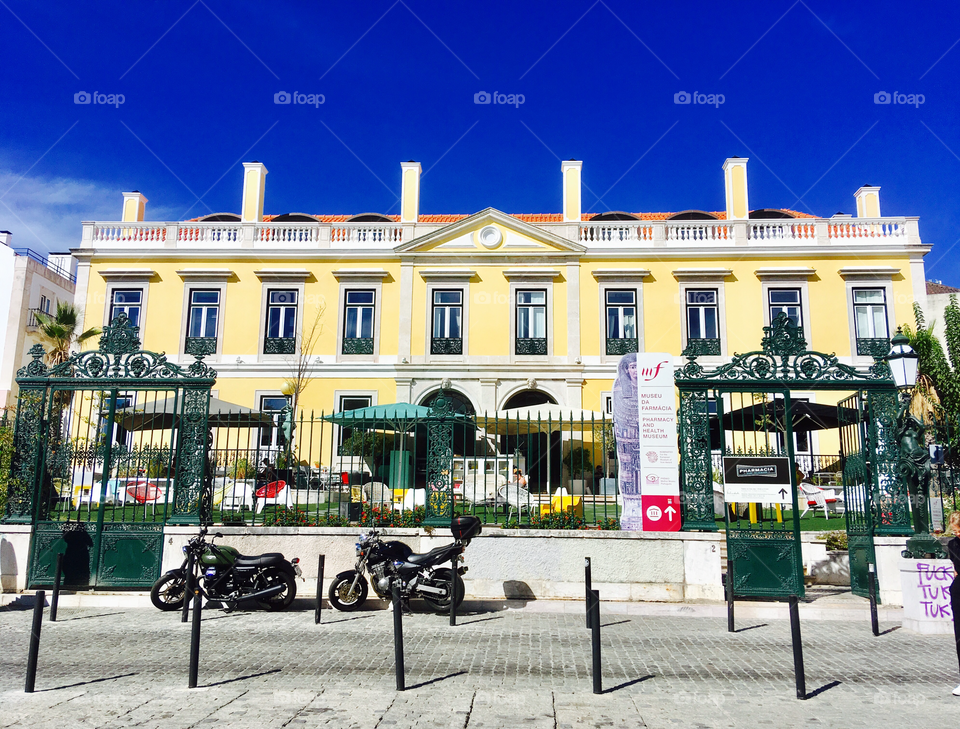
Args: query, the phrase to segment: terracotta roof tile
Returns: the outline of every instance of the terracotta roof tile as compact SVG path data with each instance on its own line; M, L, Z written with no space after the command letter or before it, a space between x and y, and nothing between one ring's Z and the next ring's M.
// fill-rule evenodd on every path
M928 295L960 293L960 288L956 288L951 286L945 285L939 282L933 281L926 281L926 292Z

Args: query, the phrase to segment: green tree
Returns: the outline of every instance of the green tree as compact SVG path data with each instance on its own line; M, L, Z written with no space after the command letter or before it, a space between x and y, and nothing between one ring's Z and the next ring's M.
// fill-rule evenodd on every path
M101 330L97 328L91 328L81 333L76 332L80 313L79 309L69 302L58 302L56 316L41 312L35 312L35 317L39 325L38 330L41 338L50 348L47 354L48 364L56 365L66 361L70 356L73 345L81 345L88 340L100 334Z

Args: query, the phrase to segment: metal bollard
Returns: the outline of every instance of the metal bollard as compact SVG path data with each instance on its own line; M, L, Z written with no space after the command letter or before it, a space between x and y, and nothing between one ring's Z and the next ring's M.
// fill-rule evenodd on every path
M587 629L591 629L591 615L590 608L592 589L591 558L589 557L585 557L585 590L586 624Z
M455 555L451 561L451 565L450 596L451 600L450 613L450 626L456 626L456 588L457 566L457 556Z
M58 604L60 590L62 578L62 569L64 554L58 553L57 558L55 575L51 601L49 618L50 622L56 622L57 618Z
M796 683L797 699L806 700L805 681L805 677L798 605L798 597L794 595L789 598L789 609Z
M397 691L404 691L405 689L402 620L402 610L399 585L398 581L394 579L392 590L392 598L394 625L395 659L395 666Z
M592 660L593 694L602 694L601 653L601 648L600 641L601 637L600 616L600 604L599 591L595 590L591 590L591 596L589 606L589 612L591 617L592 645Z
M188 612L190 603L194 588L195 556L191 553L188 559L188 565L184 585L184 594L181 619L182 624L188 622Z
M35 601L31 637L29 647L27 666L27 671L24 691L27 693L34 693L40 638L42 623L43 609L45 601L45 591L40 590L35 593Z
M202 613L202 600L199 589L195 589L193 596L193 617L191 638L189 676L188 688L196 688L198 677L198 670L200 646L201 615Z
M734 598L733 573L733 560L728 558L727 562L726 583L727 612L728 622L728 632L735 632Z
M879 636L879 630L876 587L877 589L875 564L868 564L868 579L871 619L872 631L874 636Z
M319 624L321 621L322 603L323 583L323 579L325 562L325 555L321 554L319 558L317 584L316 597L315 620L315 624Z

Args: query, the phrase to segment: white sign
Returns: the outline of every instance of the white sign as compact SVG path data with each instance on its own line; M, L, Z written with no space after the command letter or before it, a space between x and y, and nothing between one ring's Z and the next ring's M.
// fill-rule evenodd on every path
M781 485L735 484L724 484L724 500L728 503L769 503L792 504L792 497L789 488Z
M665 353L639 353L637 357L637 374L639 429L638 459L640 466L640 486L642 496L670 496L679 497L680 490L675 388L672 355ZM673 505L664 510L657 506L650 506L646 511L647 523L655 522L658 528L669 530L679 522L679 515Z
M792 489L789 459L781 457L753 456L724 456L723 463L724 501L727 502L792 504Z

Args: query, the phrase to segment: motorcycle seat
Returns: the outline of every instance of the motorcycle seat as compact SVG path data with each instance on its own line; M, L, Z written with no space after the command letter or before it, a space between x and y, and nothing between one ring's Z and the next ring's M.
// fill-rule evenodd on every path
M427 553L419 554L412 554L405 558L407 562L425 566L450 561L454 555L459 554L462 549L461 545L451 544L435 548Z
M264 567L276 565L283 563L285 559L281 553L265 553L265 554L254 556L248 556L240 555L236 560L235 567Z

